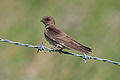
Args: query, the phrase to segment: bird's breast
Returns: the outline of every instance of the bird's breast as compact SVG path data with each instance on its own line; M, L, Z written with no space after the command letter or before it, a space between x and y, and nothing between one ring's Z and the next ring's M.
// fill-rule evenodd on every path
M55 41L51 39L47 36L45 32L44 33L45 38L51 45L56 46L58 46L58 48L66 48Z
M44 33L45 39L52 45L56 46L57 44L58 43L48 37L44 31Z

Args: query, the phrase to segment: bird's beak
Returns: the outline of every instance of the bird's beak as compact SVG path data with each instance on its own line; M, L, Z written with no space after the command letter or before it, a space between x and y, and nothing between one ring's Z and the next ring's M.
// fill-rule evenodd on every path
M44 22L43 18L41 21L42 22Z

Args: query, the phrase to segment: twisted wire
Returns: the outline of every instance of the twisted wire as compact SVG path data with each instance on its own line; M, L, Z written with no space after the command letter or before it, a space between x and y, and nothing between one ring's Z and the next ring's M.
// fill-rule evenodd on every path
M5 40L1 38L0 37L0 42L6 42L11 44L15 44L21 46L33 48L37 48L39 50L36 52L43 51L49 51L62 53L72 55L74 56L83 58L83 59L85 63L87 59L91 59L99 61L107 62L108 63L112 63L120 66L120 62L112 61L113 60L104 59L96 57L89 56L85 54L81 55L75 53L67 52L68 51L55 50L48 48L44 46L43 45L43 41L42 44L39 46L34 45L19 43L21 42L14 42L9 40Z

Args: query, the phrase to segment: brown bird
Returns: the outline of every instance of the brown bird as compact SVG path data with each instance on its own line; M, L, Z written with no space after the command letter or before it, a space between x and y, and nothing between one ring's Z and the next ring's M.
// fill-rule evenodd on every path
M50 44L54 45L54 48L60 48L61 51L63 48L66 48L74 50L79 52L86 53L92 52L91 49L81 44L74 40L69 36L65 33L63 32L59 29L58 28L55 24L55 23L54 19L50 16L47 16L43 17L44 18L40 21L43 22L45 25L45 29L44 34L46 39Z

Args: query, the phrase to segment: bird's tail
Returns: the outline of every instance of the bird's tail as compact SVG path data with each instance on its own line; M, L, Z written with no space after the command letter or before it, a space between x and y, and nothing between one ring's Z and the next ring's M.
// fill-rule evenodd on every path
M92 52L92 49L85 46L79 43L74 40L64 45L71 49L75 50L79 52L86 53L88 53Z
M84 50L82 50L86 53L92 52L92 49L83 45L81 45Z

